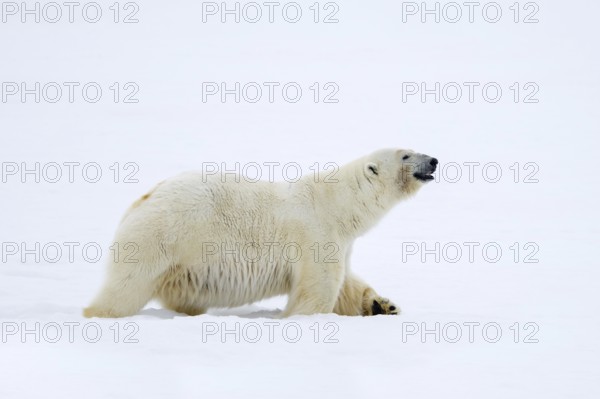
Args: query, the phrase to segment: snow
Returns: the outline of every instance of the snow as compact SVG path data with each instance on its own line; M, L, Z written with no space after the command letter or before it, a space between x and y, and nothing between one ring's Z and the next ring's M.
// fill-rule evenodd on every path
M600 395L597 303L599 290L597 180L599 59L597 49L599 4L592 2L538 1L537 24L521 21L535 9L520 2L519 23L513 23L512 1L498 1L503 13L499 23L486 23L478 7L470 24L466 5L460 22L420 23L420 14L402 16L403 2L337 1L339 23L313 23L312 2L298 1L304 13L298 24L284 21L278 7L270 24L264 7L260 22L221 23L218 15L202 15L203 2L138 2L137 23L113 23L112 2L99 1L103 13L99 23L86 23L77 7L71 24L65 6L59 23L21 21L8 2L2 3L0 34L2 96L0 115L2 177L0 199L2 258L0 266L0 398L127 397L375 397L591 398ZM116 320L83 319L81 312L99 288L115 227L128 205L159 181L185 170L201 169L202 163L297 162L307 174L314 162L342 164L376 149L392 146L410 148L439 158L438 178L410 200L399 205L373 230L355 243L353 270L403 309L399 317L351 318L328 314L277 319L286 298L275 298L236 309L213 309L206 316L186 317L151 303L137 316ZM212 96L203 101L203 82L258 83L265 91L257 104ZM403 103L403 82L426 82L428 89L454 81L464 90L458 103L409 96ZM6 94L16 86L58 82L64 95L57 103ZM303 90L300 101L288 104L281 96L281 86L295 81ZM97 103L85 102L79 89L89 81L103 88ZM503 88L499 102L486 102L479 89L490 81ZM95 161L103 173L97 183L86 182L80 170ZM494 247L503 251L497 263L486 260L481 248L488 243ZM336 103L323 103L328 81L337 84ZM494 168L482 176L483 166L495 162L503 173L498 183L492 183ZM268 101L265 82L280 82L273 104ZM431 253L422 260L421 243L431 250L439 243L439 263ZM32 168L40 162L40 182L32 174L21 176L22 167ZM132 91L136 83L138 103L123 103L123 96ZM72 104L64 82L79 82ZM469 102L466 82L478 82L473 103ZM136 9L119 2L119 21ZM60 164L62 177L52 184L52 163ZM336 9L320 1L320 20ZM79 162L70 183L66 162ZM455 184L452 162L461 166L462 177ZM470 182L466 162L479 162ZM92 263L93 248L102 247L102 259ZM320 102L313 102L313 83L319 83ZM113 82L119 82L119 103L113 102ZM523 102L535 87L535 83L537 104ZM514 103L514 82L519 86L519 101ZM465 242L475 246L472 262ZM463 255L451 263L457 245ZM440 342L431 332L438 322ZM138 183L124 183L131 172ZM463 335L453 344L457 325ZM86 243L93 243L85 256L81 250Z

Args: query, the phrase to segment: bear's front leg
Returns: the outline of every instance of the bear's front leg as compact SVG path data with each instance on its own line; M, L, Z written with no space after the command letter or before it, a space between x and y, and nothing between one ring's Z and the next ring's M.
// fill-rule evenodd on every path
M339 294L338 299L334 308L334 312L338 314L351 316L360 315L367 316L383 314L397 315L400 311L399 307L394 304L387 299L377 294L373 288L372 288L359 278L349 273L345 279Z
M307 315L319 313L332 313L334 309L340 289L344 280L345 268L341 262L329 263L315 263L310 262L297 265L293 273L292 284L292 288L289 297L288 303L281 317L287 317L293 315L300 314Z
M366 316L384 314L395 315L399 314L400 310L397 306L388 299L376 294L372 296L367 298L363 307L363 315Z

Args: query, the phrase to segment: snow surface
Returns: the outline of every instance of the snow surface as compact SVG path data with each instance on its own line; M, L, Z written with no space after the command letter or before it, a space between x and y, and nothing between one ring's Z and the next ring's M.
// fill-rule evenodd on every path
M5 83L98 82L104 91L100 101L88 104L77 90L74 102L20 101L17 94L0 103L1 159L3 167L68 162L98 162L104 174L98 183L87 183L77 168L73 184L64 176L56 183L33 181L34 176L7 175L0 185L2 261L0 265L0 398L215 397L306 398L310 397L505 398L600 398L598 328L598 182L597 175L599 88L598 25L599 3L590 1L539 1L538 23L513 23L512 1L498 1L504 13L499 23L487 23L476 8L474 22L419 22L419 14L402 23L402 2L337 1L339 23L313 23L310 2L300 1L304 16L297 24L287 23L276 10L274 23L220 22L217 15L202 23L202 2L139 2L138 24L112 23L111 2L100 1L104 16L97 24L87 23L76 10L74 23L21 22L4 7L0 29L0 80ZM138 315L120 320L86 320L80 315L100 286L112 236L125 208L158 181L185 170L199 169L202 162L298 162L306 173L313 163L344 163L376 149L393 146L409 148L438 157L441 163L496 162L504 173L497 184L483 180L480 165L473 179L451 183L452 171L391 212L376 228L355 243L352 269L402 308L401 316L353 317L325 315L276 319L286 300L277 298L235 309L211 310L206 316L186 317L151 303ZM299 82L304 94L298 103L286 103L279 94L273 102L202 101L202 82ZM500 102L488 103L478 94L473 102L420 102L416 96L402 102L402 82L482 82L498 82L504 91ZM403 242L428 245L471 242L481 243L471 263L465 251L458 262L406 254ZM44 244L78 242L72 262L64 252L55 263L12 254L12 242L32 247ZM111 84L137 83L139 103L112 102ZM312 102L312 83L336 82L338 103ZM527 81L538 84L537 103L514 102L509 86L518 81L523 97ZM93 263L83 260L80 247L90 242L103 246L103 260ZM497 263L486 262L480 250L485 243L496 243L504 252ZM138 165L137 184L123 183L129 161ZM527 162L537 164L536 183L524 183ZM433 329L439 323L440 343L433 333L422 336L422 328ZM524 257L537 249L537 263L524 263ZM117 161L121 172L117 184L110 166ZM518 184L510 167L517 161L521 171ZM321 1L321 17L335 9ZM503 335L493 344L494 328L500 326ZM517 262L510 248L516 241L520 249ZM120 18L134 9L122 2ZM94 327L100 327L101 339L93 344ZM522 1L520 19L531 12ZM463 336L452 344L458 324ZM258 328L263 337L252 344ZM76 332L69 340L69 324ZM298 327L303 335L294 343ZM52 344L57 331L63 335Z

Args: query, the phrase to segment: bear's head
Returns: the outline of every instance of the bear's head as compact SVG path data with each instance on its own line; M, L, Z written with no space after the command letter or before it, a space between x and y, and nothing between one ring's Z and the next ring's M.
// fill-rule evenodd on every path
M390 200L394 201L413 194L426 183L434 179L432 175L435 171L438 163L437 159L424 154L417 153L411 150L397 149L384 149L376 152L364 158L363 169L363 173L368 180L380 194L388 196Z

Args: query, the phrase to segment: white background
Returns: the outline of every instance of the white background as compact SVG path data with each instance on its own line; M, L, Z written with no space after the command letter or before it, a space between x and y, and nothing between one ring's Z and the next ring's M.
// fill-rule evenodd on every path
M323 18L336 8L321 2L318 24L310 2L299 2L303 18L292 24L282 17L282 1L270 24L265 5L259 22L220 21L220 14L203 17L202 2L138 2L137 23L121 22L134 8L121 3L118 24L110 3L101 1L102 17L97 23L85 22L79 5L70 24L66 5L58 23L10 14L6 1L0 24L0 81L4 83L0 108L0 158L5 172L16 164L20 169L0 182L0 242L34 248L36 244L79 242L72 262L65 251L55 263L3 251L0 266L0 319L4 333L0 347L1 398L74 397L287 397L385 397L590 398L599 395L598 336L597 173L599 88L598 21L600 6L594 1L538 1L536 7L519 3L519 21L515 24L513 0L498 2L503 14L497 23L486 22L479 4L471 22L465 5L458 23L446 22L456 14L449 7L436 24L434 15L403 15L403 2L337 1L336 23L323 23ZM113 232L127 206L157 182L182 171L201 168L202 163L298 162L306 173L315 162L341 164L384 147L410 148L439 158L438 178L412 199L397 206L374 230L356 242L352 269L402 308L402 315L355 318L326 315L290 318L282 323L269 343L267 324L285 305L285 297L192 318L170 312L151 302L139 315L119 321L118 343L114 343L114 320L97 321L103 335L97 344L82 336L82 311L99 288ZM212 95L203 103L203 82L281 83L271 104L265 91L257 104ZM425 82L428 88L452 82L479 82L471 103L466 87L458 103L416 95L403 99L403 82ZM80 82L72 104L65 86L59 102L5 93L11 82L33 89L36 82ZM472 263L464 246L462 257L454 264L445 257L406 255L404 245L411 242L428 245L479 242ZM103 173L98 183L87 183L78 167L71 183L65 166L60 181L51 184L41 171L50 162L98 163ZM243 328L253 321L262 329L263 339L251 344L254 334L206 335L207 327ZM336 103L314 102L311 85L337 84ZM80 246L93 241L103 248L103 259L95 263L84 260ZM289 82L297 82L304 92L297 103L286 102L279 88ZM89 104L81 95L81 86L94 81L104 90L98 102ZM482 98L481 87L491 81L502 87L502 96L495 104ZM303 335L296 344L281 333L284 322L297 322ZM504 251L496 263L485 260L480 248L494 242ZM483 164L498 163L503 174L497 183L487 182L496 174L482 175ZM501 327L502 335L495 344L481 329L488 322ZM128 81L138 86L137 103L123 103ZM433 329L440 322L440 336L405 333L413 327ZM126 163L137 164L136 183L124 183ZM536 103L524 103L527 82L537 85ZM136 323L135 343L123 343L127 322ZM336 343L324 343L324 325L334 322ZM23 164L31 169L40 162L40 181L21 173ZM59 323L64 337L56 343L49 342L55 334L48 323ZM535 163L535 182L526 184L526 163ZM471 183L464 162L479 162ZM47 335L24 334L22 328L35 329L36 321ZM71 344L66 323L80 323ZM450 322L462 326L462 338L452 344L455 333ZM479 323L471 343L465 323ZM121 89L117 104L109 87L116 81ZM523 18L537 8L536 23L524 23ZM452 162L462 166L462 177L456 181ZM516 103L511 86L517 81L521 91ZM523 260L536 247L535 264ZM534 343L524 339L537 326ZM110 166L119 163L118 183ZM509 248L518 242L519 257ZM315 321L321 332L315 344ZM519 175L509 168L518 161Z

